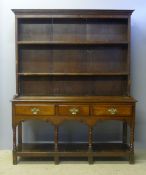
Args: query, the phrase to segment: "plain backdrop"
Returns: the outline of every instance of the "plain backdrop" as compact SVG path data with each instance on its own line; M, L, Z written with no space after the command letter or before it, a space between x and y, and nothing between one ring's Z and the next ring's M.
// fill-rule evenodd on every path
M11 106L11 101L15 92L16 81L15 76L15 19L11 9L135 9L135 10L132 16L131 33L131 78L132 82L131 89L131 95L135 97L138 101L136 109L135 143L136 148L146 148L146 1L144 0L76 0L63 0L59 1L51 0L0 0L0 149L11 149L12 147ZM53 141L53 127L47 123L35 122L28 122L24 124L24 140L27 142L31 141L36 142L41 142L42 140L49 141ZM80 124L75 122L70 122L63 124L60 129L60 141L70 142L75 141L79 141L83 142L87 140L87 130L86 126ZM109 140L115 140L121 138L121 131L122 125L118 122L104 122L100 124L97 124L94 131L94 135L95 139L102 141Z

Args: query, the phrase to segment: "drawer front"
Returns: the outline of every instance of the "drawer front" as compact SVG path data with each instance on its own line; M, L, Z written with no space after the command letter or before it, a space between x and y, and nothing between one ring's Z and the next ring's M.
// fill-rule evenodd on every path
M59 105L58 108L58 115L65 116L88 116L89 114L89 106L87 105Z
M93 114L93 115L102 116L108 116L106 115L111 116L115 115L124 116L128 116L132 114L132 106L130 105L94 105L92 110Z
M55 107L54 105L42 104L16 104L15 107L15 114L18 115L55 115Z

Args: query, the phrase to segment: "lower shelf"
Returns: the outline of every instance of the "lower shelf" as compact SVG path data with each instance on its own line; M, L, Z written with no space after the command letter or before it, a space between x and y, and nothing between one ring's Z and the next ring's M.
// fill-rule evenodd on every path
M68 157L85 157L89 156L100 157L115 157L128 156L129 154L129 147L127 144L117 143L101 143L97 144L93 144L92 151L88 151L88 144L59 144L58 147L58 151L55 151L54 148L54 144L22 144L22 147L18 146L17 149L16 154L17 156L26 157L49 157L53 156Z

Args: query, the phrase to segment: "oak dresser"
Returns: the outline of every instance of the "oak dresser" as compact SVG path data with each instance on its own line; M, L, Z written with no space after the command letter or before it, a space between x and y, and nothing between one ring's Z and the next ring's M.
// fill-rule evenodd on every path
M17 164L17 157L50 157L54 158L55 164L58 164L61 157L87 157L90 164L94 163L94 158L99 157L123 157L128 158L130 164L134 163L134 136L135 114L135 99L130 96L130 86L131 82L130 77L130 44L131 40L130 38L131 18L132 10L48 10L14 9L13 11L15 14L16 26L16 94L12 101L12 116L13 138L13 164ZM23 139L22 126L24 122L29 120L33 121L38 120L51 123L54 128L54 143L28 144L24 143ZM123 132L122 140L115 142L102 143L93 141L93 132L94 126L102 121L106 121L111 120L121 121ZM80 122L88 127L87 143L69 143L67 144L59 142L59 127L66 121L75 121Z

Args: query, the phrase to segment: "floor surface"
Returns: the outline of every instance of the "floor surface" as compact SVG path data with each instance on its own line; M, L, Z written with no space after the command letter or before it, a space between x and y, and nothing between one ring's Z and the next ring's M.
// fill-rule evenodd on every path
M95 161L93 165L89 165L87 161L83 160L78 160L74 161L72 160L66 161L68 160L62 160L59 165L54 165L54 162L52 161L25 160L21 161L16 165L12 165L12 155L11 151L4 150L2 151L1 149L0 154L0 175L87 175L118 175L146 175L146 150L144 151L140 151L135 154L136 161L134 165L129 165L128 161L118 160L108 160L107 162L107 159Z

